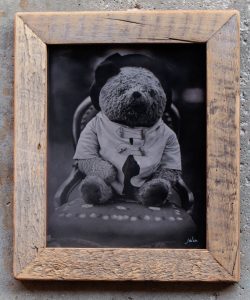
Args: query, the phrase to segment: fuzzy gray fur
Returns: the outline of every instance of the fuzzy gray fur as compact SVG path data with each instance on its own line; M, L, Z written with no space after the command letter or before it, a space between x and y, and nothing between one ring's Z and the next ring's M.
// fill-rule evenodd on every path
M135 194L136 199L144 205L149 206L160 206L166 203L167 201L168 194L170 193L171 189L171 184L169 180L161 178L154 178L144 183Z
M180 170L176 170L164 168L159 168L155 173L153 177L154 178L159 178L167 180L170 182L171 186L175 185L181 176L181 172Z
M99 102L101 109L106 116L112 121L124 124L130 127L151 127L161 118L164 112L167 100L163 89L158 79L149 71L143 68L133 67L123 67L118 75L110 78L103 87L100 93ZM78 161L78 167L86 176L82 183L81 188L85 201L95 203L103 203L109 200L112 195L112 191L109 185L116 178L116 171L110 162L105 161L100 157L91 159ZM159 169L153 174L152 178L145 182L141 188L135 190L135 198L141 203L145 205L162 205L166 203L169 192L171 192L171 186L175 184L180 175L180 171L167 169ZM135 100L134 92L140 92L139 99L145 109L137 112L132 108Z
M88 176L97 176L104 180L105 182L110 183L114 181L116 177L117 173L115 169L112 165L112 164L107 161L106 161L101 158L91 158L93 159L78 160L78 167L81 172Z
M110 120L113 121L124 124L131 127L138 127L142 126L149 127L154 125L159 118L163 116L166 104L166 95L158 79L154 75L153 73L143 68L133 67L123 67L119 74L109 79L100 92L99 103L101 109ZM134 100L133 95L134 92L140 92L142 96L142 101L146 103L146 109L142 112L135 112L132 108L132 104Z
M101 204L107 202L112 197L113 193L112 189L111 188L103 179L98 176L92 175L94 176L86 176L84 180L82 182L80 186L80 190L83 196L83 198L86 203Z

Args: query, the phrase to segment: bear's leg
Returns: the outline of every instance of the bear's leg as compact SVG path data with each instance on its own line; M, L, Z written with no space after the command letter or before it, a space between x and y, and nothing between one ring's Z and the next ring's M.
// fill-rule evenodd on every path
M147 181L137 192L136 199L137 197L138 201L147 206L160 206L166 204L168 201L168 195L172 194L172 189L176 184L178 180L181 175L181 171L172 169L162 168L160 167L153 176L151 180Z
M147 182L141 187L139 189L136 196L137 200L146 206L160 206L166 203L167 202L167 198L170 191L171 186L169 181L161 178L157 178L150 180Z
M87 203L96 204L101 204L107 202L112 196L112 188L108 185L107 185L103 179L97 176L93 175L91 176L86 176L84 180L82 182L80 186L80 190L84 201Z

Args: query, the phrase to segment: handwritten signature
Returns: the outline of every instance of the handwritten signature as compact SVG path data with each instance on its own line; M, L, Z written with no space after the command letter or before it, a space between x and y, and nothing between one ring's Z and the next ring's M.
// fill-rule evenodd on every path
M186 245L194 243L198 243L198 240L193 237L189 238L188 238L186 242L184 244Z

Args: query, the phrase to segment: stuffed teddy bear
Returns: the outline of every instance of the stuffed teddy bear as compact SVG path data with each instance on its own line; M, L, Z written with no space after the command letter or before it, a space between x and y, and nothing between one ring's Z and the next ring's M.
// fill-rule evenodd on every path
M99 112L86 126L81 133L78 141L74 158L77 162L79 170L86 176L81 183L80 188L84 201L88 203L97 204L105 203L117 195L128 197L148 206L160 206L166 204L172 188L181 174L181 159L179 143L174 132L164 123L162 119L168 100L159 76L155 72L153 59L142 55L124 55L116 54L109 57L99 65L95 72L95 82L91 88L90 95L93 104Z

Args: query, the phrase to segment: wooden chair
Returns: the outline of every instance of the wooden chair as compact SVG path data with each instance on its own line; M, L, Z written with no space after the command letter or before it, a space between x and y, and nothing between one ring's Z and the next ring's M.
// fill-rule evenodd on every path
M80 247L167 247L182 248L187 246L187 240L196 235L196 226L192 219L192 215L194 200L192 193L181 178L179 180L175 188L174 194L179 196L179 201L170 204L165 207L145 207L137 203L132 199L127 199L119 196L108 204L95 206L84 203L76 188L84 176L78 169L76 164L73 164L72 170L66 180L61 184L56 193L54 198L55 210L54 214L49 218L49 224L48 229L49 237L48 244L52 246ZM75 148L81 132L87 124L98 112L91 103L90 97L88 97L77 107L73 120L73 142ZM175 131L179 137L180 125L180 116L176 107L172 104L165 113L163 117L164 122Z

